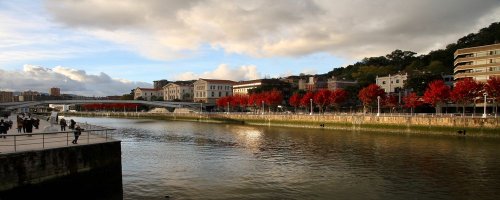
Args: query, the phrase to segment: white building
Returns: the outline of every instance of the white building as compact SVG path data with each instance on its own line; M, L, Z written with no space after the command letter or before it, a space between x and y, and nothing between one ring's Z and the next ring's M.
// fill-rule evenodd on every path
M376 84L386 91L386 93L393 93L398 91L404 88L404 85L407 79L407 74L405 73L406 74L387 75L389 76L379 77L377 76L376 80Z
M163 97L163 91L152 88L143 88L137 87L134 91L134 99L137 100L138 98L142 98L144 100L151 101L153 97Z
M164 101L172 101L176 100L185 101L192 101L193 99L193 85L191 81L191 83L185 82L187 83L181 82L177 82L175 83L169 83L163 87Z
M236 82L234 86L233 84L233 94L241 94L243 95L248 94L248 90L257 88L258 87L262 85L262 80L253 80L251 81L241 81L237 83Z
M201 79L198 79L194 84L194 102L215 103L221 97L228 96L232 95L233 86L236 82L228 80Z

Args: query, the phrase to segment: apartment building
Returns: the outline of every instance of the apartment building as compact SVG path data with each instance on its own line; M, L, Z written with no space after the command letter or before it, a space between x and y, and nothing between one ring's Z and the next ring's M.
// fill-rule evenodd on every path
M236 82L228 80L203 79L199 79L193 83L194 89L193 93L194 95L194 102L212 103L216 103L217 99L221 97L227 96L231 96L233 91L233 86Z
M233 94L239 94L244 95L249 94L249 91L253 89L260 88L267 90L274 88L282 90L290 88L290 83L277 79L259 79L257 80L241 81L234 84L233 87Z
M154 100L159 97L163 97L163 91L161 90L156 89L152 88L143 88L137 87L134 91L134 99L136 100L141 98L141 99L149 101Z
M49 92L50 96L61 96L60 89L61 88L52 87L54 88L50 88Z
M0 91L0 103L11 102L15 101L14 100L13 92L4 91Z
M331 91L339 89L345 89L345 88L350 86L354 86L358 84L356 81L338 80L337 78L332 76L332 78L329 78L327 82L327 86L328 90L332 90Z
M179 82L169 83L163 87L164 101L192 101L193 99L193 82L185 81L177 81Z
M496 44L466 48L456 50L454 54L454 76L455 80L466 78L472 78L478 81L484 82L488 80L491 76L500 77L500 43Z
M386 91L386 93L391 93L398 92L405 87L404 86L404 85L408 77L407 73L403 74L389 75L388 76L380 77L376 76L376 84Z

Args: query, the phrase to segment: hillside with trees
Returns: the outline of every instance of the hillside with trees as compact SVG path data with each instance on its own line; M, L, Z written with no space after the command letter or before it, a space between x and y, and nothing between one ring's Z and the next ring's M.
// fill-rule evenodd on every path
M417 56L416 52L401 50L398 49L384 56L373 57L365 58L354 64L344 67L336 68L326 74L318 75L329 77L334 76L340 79L358 81L360 88L365 87L375 82L376 76L386 76L390 74L403 73L408 73L410 77L405 87L408 89L412 89L420 95L423 93L428 83L435 79L439 79L441 75L449 75L453 74L453 54L457 49L492 44L500 42L500 22L496 22L487 27L482 29L477 33L472 33L459 39L456 43L448 44L445 48L432 51L427 54Z

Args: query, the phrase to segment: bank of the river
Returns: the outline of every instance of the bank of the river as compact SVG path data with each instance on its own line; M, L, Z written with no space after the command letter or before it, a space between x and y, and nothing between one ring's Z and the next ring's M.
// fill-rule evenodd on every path
M71 116L76 116L141 118L188 121L220 123L231 123L255 125L295 127L332 129L359 130L379 131L401 133L416 133L457 135L461 131L465 130L466 135L481 136L500 136L499 118L480 118L441 116L385 116L363 115L293 115L295 114L282 115L264 114L266 115L242 114L205 113L201 114L195 113L146 113L124 112L79 112L77 113L65 113L62 115Z

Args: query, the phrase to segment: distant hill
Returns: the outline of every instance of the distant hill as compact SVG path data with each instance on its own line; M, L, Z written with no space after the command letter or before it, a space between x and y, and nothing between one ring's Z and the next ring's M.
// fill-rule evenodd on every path
M375 82L376 76L385 76L389 74L402 73L407 73L417 78L425 80L431 80L443 74L453 74L453 54L457 49L499 43L500 41L500 22L496 22L476 33L472 33L459 39L456 43L448 44L445 49L434 50L425 55L416 56L415 52L400 50L398 49L384 56L373 57L365 58L354 64L344 67L336 68L325 74L316 75L322 77L329 77L334 76L340 79L351 80L355 80L359 82L361 87Z

